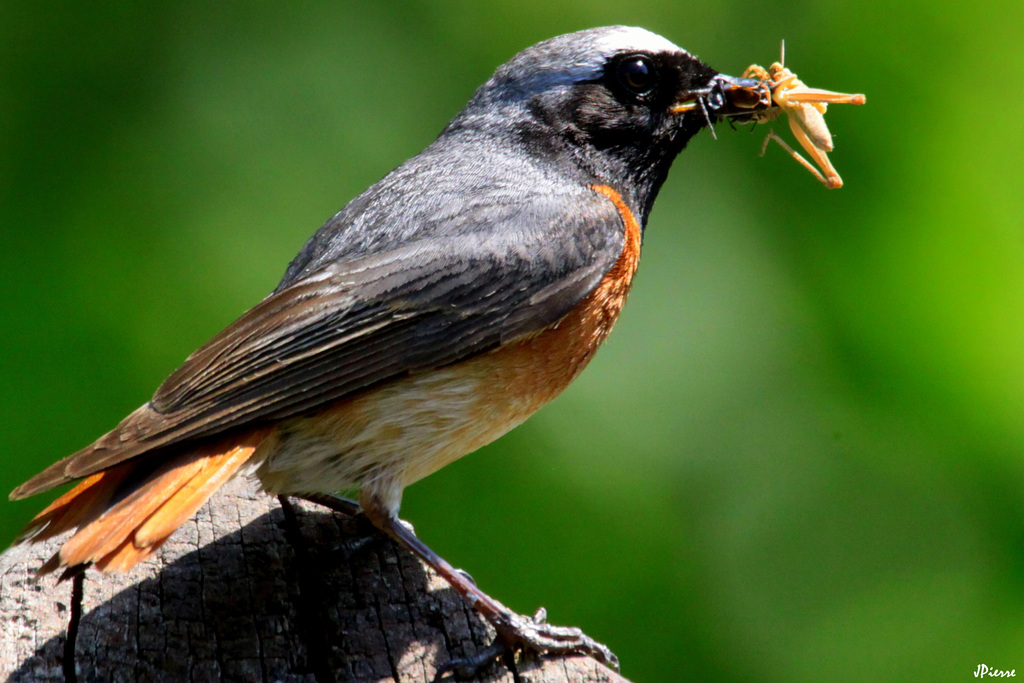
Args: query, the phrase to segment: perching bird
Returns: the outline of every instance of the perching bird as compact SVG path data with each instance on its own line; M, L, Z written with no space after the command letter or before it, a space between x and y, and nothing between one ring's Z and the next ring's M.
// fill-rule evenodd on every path
M38 541L77 529L40 572L92 565L104 571L125 571L153 552L228 479L251 472L268 493L315 497L358 488L360 508L373 524L430 563L494 625L504 646L560 653L582 651L614 665L614 654L577 630L557 627L510 612L429 550L398 517L403 488L506 433L560 393L583 369L610 331L623 305L638 263L643 227L672 162L694 134L722 117L746 118L769 105L762 82L722 76L677 45L643 29L616 26L559 36L528 48L497 70L432 144L357 197L316 232L292 262L274 292L188 358L146 403L95 443L46 469L10 494L17 500L74 480L83 480L29 523L20 541ZM493 652L469 662L480 665Z

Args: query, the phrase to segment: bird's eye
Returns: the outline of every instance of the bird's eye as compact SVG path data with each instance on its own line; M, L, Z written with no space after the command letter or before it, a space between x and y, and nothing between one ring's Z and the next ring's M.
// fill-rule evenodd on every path
M649 58L642 56L631 56L621 61L617 68L617 77L621 85L632 94L640 96L650 93L658 83L658 73L654 64Z

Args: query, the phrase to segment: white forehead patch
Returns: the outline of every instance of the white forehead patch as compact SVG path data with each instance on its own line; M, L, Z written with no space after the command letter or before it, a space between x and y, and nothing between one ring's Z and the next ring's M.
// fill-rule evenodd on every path
M686 52L683 49L659 35L638 27L627 27L623 26L612 30L605 36L598 41L601 51L608 55L621 51L668 52Z
M609 59L617 54L632 52L658 53L663 52L676 53L684 50L661 36L639 27L617 26L586 30L557 37L527 49L509 64L519 63L526 68L517 74L520 85L528 91L536 92L552 87L562 86L600 78ZM529 54L529 59L522 59Z

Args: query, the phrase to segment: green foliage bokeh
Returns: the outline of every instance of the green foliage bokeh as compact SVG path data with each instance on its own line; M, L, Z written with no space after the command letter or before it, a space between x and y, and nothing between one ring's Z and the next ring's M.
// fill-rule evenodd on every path
M696 53L720 71L737 75L751 62L771 63L785 37L788 64L812 86L868 94L865 107L834 106L829 112L844 189L828 192L775 146L758 159L762 132L719 126L716 140L704 132L680 157L652 215L631 300L607 346L567 393L511 435L407 490L403 513L428 543L506 603L527 613L544 603L553 622L575 624L614 648L633 680L964 680L982 663L1005 669L1024 667L1024 195L1020 188L1024 90L1015 87L1024 5L988 1L957 7L926 2L794 3L787 10L752 2L649 2L633 10L618 2L254 3L67 4L59 9L21 1L0 4L0 276L5 294L0 329L0 427L4 436L0 488L5 491L101 434L143 401L186 355L270 291L306 238L346 201L428 143L499 63L529 44L560 33L610 23L642 24ZM45 501L0 502L0 542L6 543Z

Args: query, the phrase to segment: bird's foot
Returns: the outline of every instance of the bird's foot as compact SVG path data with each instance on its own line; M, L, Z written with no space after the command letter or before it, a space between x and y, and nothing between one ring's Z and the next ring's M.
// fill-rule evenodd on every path
M546 610L541 607L532 618L509 611L499 615L494 624L498 634L489 646L471 656L451 660L439 669L434 680L441 681L451 678L462 680L475 679L498 660L503 660L511 669L516 652L527 650L542 654L562 655L577 654L587 655L617 671L619 667L618 660L608 647L590 638L580 628L556 626L546 623Z
M590 638L578 628L556 626L546 623L546 611L542 608L532 617L520 615L482 591L468 574L455 568L439 556L418 538L409 526L400 521L394 511L374 496L364 491L359 506L374 525L420 558L450 584L454 590L464 597L475 610L496 629L495 642L477 654L450 662L440 669L435 680L441 680L450 673L459 678L473 678L484 668L499 658L511 666L516 652L524 650L554 655L583 654L617 670L619 661L608 648Z

